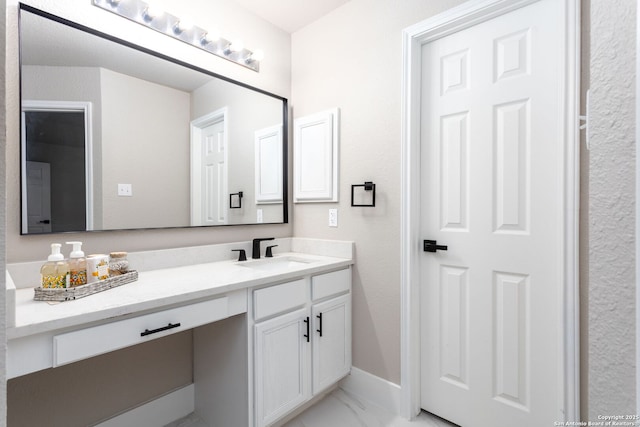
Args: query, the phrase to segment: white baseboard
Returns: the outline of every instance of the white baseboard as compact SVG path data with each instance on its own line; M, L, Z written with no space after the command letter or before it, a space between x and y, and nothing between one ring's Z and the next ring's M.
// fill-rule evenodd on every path
M99 424L95 427L128 427L132 426L141 427L156 427L166 425L176 420L184 417L194 412L195 402L194 404L195 393L193 384L191 384L133 409L110 419Z
M389 411L393 414L400 414L401 389L400 386L357 368L353 367L350 374L341 381L340 386L343 390L366 400Z

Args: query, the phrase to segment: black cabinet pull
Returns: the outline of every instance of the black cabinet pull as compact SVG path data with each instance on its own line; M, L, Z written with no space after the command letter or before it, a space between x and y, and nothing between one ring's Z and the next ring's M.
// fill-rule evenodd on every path
M152 330L147 329L146 328L144 332L141 332L140 336L145 336L160 332L171 329L176 328L181 326L181 324L179 323L173 324L169 323L167 326Z
M307 334L303 335L306 339L306 340L308 343L310 339L309 334L310 329L309 324L309 318L308 315L304 321L305 324L306 322L306 333Z
M320 313L320 314L316 316L319 320L319 329L315 330L318 332L319 332L319 336L322 337L322 313Z

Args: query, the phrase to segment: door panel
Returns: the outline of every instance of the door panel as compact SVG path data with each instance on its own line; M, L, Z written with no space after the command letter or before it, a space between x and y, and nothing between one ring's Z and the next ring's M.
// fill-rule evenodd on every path
M308 332L309 310L305 308L256 324L254 328L255 338L255 403L256 425L260 427L268 425L311 397L311 391L309 374L310 352L310 343L305 336Z
M312 317L314 326L313 357L313 394L319 393L347 374L351 367L351 302L350 293L313 306L312 311Z
M227 203L226 199L227 193L226 189L227 185L226 140L224 132L224 121L221 121L202 129L202 148L203 152L202 156L203 180L202 186L203 192L203 225L221 225L227 223Z
M558 46L561 2L543 0L426 44L422 51L421 154L422 170L421 221L422 237L448 246L448 250L422 254L421 319L422 407L462 426L485 427L551 425L562 418L560 379L562 276L562 167L561 90L561 51Z

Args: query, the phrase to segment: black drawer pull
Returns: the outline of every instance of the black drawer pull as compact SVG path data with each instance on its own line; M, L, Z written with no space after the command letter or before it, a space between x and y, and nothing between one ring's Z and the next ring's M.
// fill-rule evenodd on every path
M176 328L182 326L180 325L182 324L178 323L173 324L169 323L167 326L152 330L147 329L146 328L144 332L141 332L140 336L145 336L160 332L171 329Z
M309 329L310 331L309 322L309 317L307 316L303 321L306 325L306 334L303 335L303 337L305 337L307 342L310 342Z
M320 314L316 316L319 320L319 329L315 330L318 332L319 332L319 336L322 337L322 313L320 313Z

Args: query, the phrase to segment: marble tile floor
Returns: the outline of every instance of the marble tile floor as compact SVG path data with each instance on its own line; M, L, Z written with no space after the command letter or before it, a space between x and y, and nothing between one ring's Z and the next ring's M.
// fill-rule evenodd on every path
M313 406L281 427L457 427L457 426L428 413L423 412L415 420L410 422L389 412L382 408L365 401L341 389L337 389ZM195 414L189 416L168 425L165 427L207 427Z

